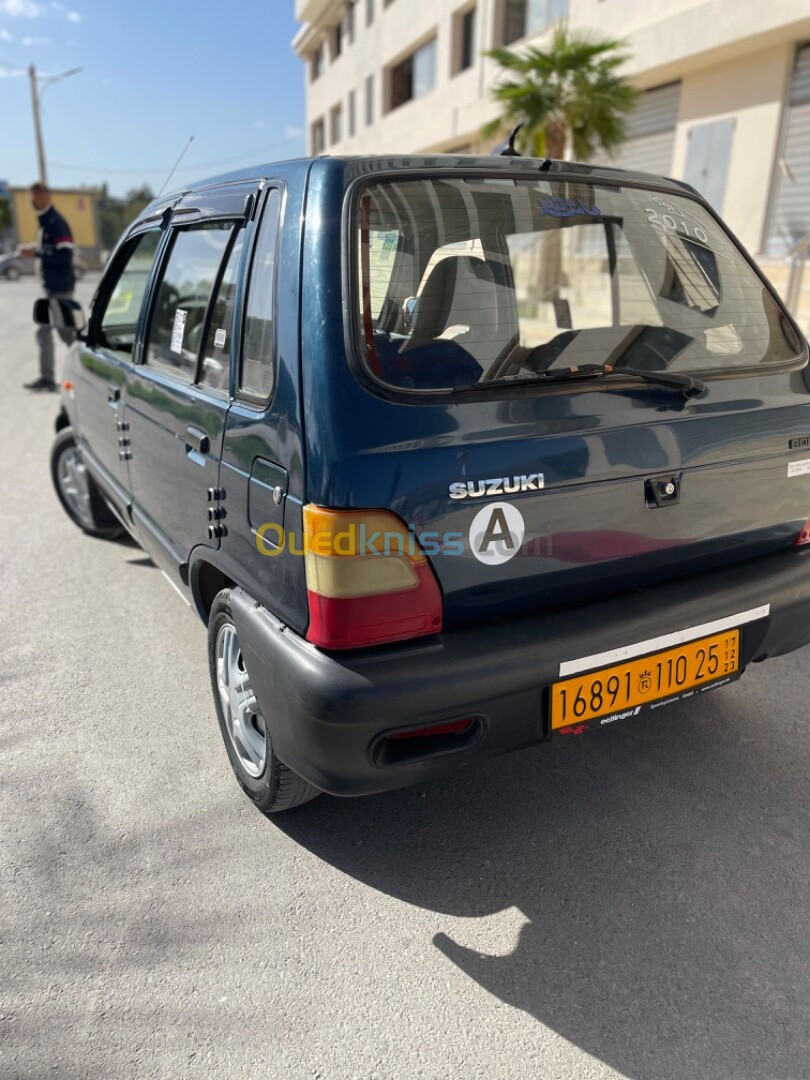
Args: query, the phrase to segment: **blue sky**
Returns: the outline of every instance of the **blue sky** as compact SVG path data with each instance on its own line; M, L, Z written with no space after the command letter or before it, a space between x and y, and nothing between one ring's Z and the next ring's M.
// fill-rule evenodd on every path
M191 134L195 137L171 185L250 164L304 153L304 69L289 45L296 31L293 0L199 0L191 5L173 0L0 0L0 179L26 185L36 178L36 159L28 78L7 65L26 67L32 62L45 76L80 66L83 72L48 88L43 97L43 130L51 186L66 187L107 183L115 194L147 182L157 191Z

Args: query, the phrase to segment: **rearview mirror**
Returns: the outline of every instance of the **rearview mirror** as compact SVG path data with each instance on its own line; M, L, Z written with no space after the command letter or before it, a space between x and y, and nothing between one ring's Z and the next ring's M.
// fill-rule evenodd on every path
M67 299L42 298L35 301L33 312L33 321L40 325L49 325L59 330L71 330L80 334L86 327L86 319L83 309L78 301Z

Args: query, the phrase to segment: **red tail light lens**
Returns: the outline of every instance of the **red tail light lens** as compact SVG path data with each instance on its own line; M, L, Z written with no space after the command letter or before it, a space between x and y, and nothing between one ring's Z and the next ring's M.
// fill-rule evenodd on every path
M387 511L337 511L309 505L304 507L304 546L310 624L306 634L307 640L323 648L336 649L355 648L403 640L439 632L442 626L442 599L438 584L428 561L414 537L395 514Z
M797 546L804 546L810 543L810 518L796 539L795 544Z

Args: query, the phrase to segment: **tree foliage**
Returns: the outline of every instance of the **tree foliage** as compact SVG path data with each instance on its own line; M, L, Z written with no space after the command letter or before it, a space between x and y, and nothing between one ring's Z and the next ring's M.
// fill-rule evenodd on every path
M126 228L154 198L151 188L147 185L130 190L122 197L111 196L105 184L98 200L98 215L101 247L108 250L112 249Z
M619 71L627 58L625 42L600 37L584 32L570 32L564 25L556 28L547 49L530 48L520 53L501 47L488 53L502 68L506 78L493 89L493 96L502 106L501 116L482 129L482 137L490 138L500 134L504 128L524 124L516 142L522 152L532 156L562 158L569 142L576 160L588 161L600 150L611 154L625 139L625 118L637 102L638 92Z

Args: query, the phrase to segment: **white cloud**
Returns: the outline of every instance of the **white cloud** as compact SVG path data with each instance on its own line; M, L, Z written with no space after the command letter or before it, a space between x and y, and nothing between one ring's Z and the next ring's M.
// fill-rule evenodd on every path
M37 18L42 16L45 11L44 5L31 0L0 0L0 13L15 17Z
M0 66L0 79L5 78L15 78L23 76L26 72L24 70L16 69L8 69Z
M12 36L5 28L0 28L0 41L5 42L10 42L14 40Z
M57 0L52 0L50 6L52 10L69 21L76 24L82 22L82 16L76 11L68 8L62 3Z
M285 125L284 130L284 137L291 140L293 139L300 138L305 132L299 127L289 125Z
M26 47L50 44L50 39L46 37L36 36L27 36L21 39L21 44Z

